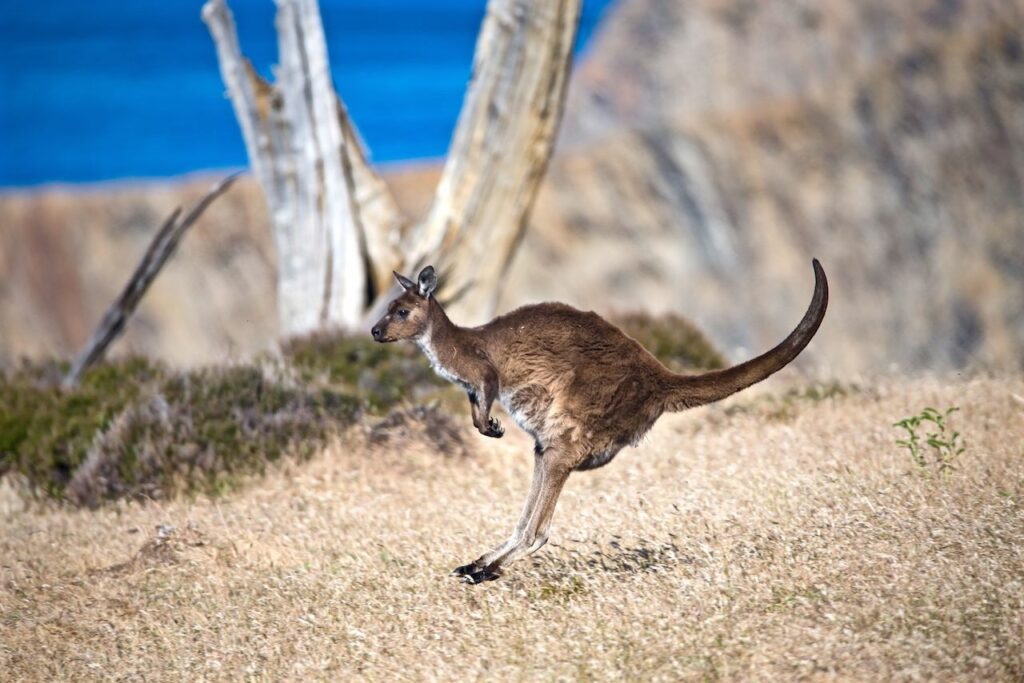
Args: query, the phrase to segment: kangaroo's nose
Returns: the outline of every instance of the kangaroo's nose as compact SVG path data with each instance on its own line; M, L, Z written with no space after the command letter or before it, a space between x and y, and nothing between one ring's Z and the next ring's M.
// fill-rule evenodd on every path
M375 340L379 340L381 336L381 330L379 326L374 326L371 331L372 336Z

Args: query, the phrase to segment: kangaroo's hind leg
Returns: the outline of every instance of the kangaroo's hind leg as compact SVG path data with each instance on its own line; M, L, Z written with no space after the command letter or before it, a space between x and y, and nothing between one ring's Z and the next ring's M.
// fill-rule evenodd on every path
M520 521L512 537L474 561L458 567L452 571L451 576L467 576L478 572L488 565L488 557L497 557L510 549L510 545L515 539L521 528L525 530L524 523L529 517L532 510L540 493L543 477L542 453L538 447L534 455L534 469L531 483Z
M571 461L566 450L559 448L551 448L536 456L533 484L521 517L511 537L503 544L494 550L482 556L469 565L458 568L455 572L470 584L499 578L503 566L541 547L546 541L546 532L563 486L572 470Z

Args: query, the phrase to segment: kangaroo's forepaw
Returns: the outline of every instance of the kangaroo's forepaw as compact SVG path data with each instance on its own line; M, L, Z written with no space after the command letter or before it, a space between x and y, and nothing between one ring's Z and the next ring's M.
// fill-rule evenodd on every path
M504 435L505 431L500 422L495 417L489 417L486 428L482 433L486 436L494 438L500 438Z

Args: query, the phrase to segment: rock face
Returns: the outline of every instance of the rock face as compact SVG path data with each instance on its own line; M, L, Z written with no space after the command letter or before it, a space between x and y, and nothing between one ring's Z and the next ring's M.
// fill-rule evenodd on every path
M638 126L682 118L707 120L756 110L779 101L793 100L883 71L922 51L943 51L942 44L974 39L1000 25L1010 25L1020 20L1020 2L1013 0L735 0L621 0L593 42L587 59L577 69L562 141L590 140L625 126Z
M812 284L810 256L820 257L831 279L830 314L802 362L837 373L957 368L972 365L1020 369L1024 358L1024 0L621 0L596 37L571 89L562 143L535 209L530 230L506 282L501 308L552 298L604 312L643 309L678 312L694 320L734 361L769 347L790 330L809 301ZM0 197L0 361L24 354L68 354L77 349L130 272L150 235L175 204L193 202L208 185L203 182ZM185 364L246 354L275 343L274 258L262 199L253 183L245 181L211 207L154 287L118 349L141 351ZM414 216L425 211L437 171L422 169L390 175L400 204Z
M799 318L811 289L810 256L819 256L831 277L831 312L808 355L834 371L955 368L971 364L1018 368L1024 361L1024 37L1020 2L833 0L828 2L623 0L597 39L573 89L562 152L553 168L532 231L510 280L508 304L542 294L600 308L636 306L674 309L689 316L737 359L778 341Z

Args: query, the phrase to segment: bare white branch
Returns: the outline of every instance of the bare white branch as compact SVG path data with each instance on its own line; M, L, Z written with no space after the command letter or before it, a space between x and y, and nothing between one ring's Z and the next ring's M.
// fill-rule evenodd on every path
M261 118L248 74L249 67L241 53L233 16L224 0L209 0L202 8L202 17L213 37L216 48L222 77L227 88L246 147L250 152L250 163L254 174L262 185L271 205L276 205L277 198L270 168L272 153L269 147L269 138L263 131Z
M310 141L314 146L318 163L322 165L320 197L332 256L332 265L329 275L329 306L326 323L350 326L359 322L366 300L366 272L354 214L355 208L343 170L344 140L338 116L337 101L330 75L328 55L317 0L278 0L281 14L290 6L294 7L298 46L303 52L306 88L312 120L312 136Z

